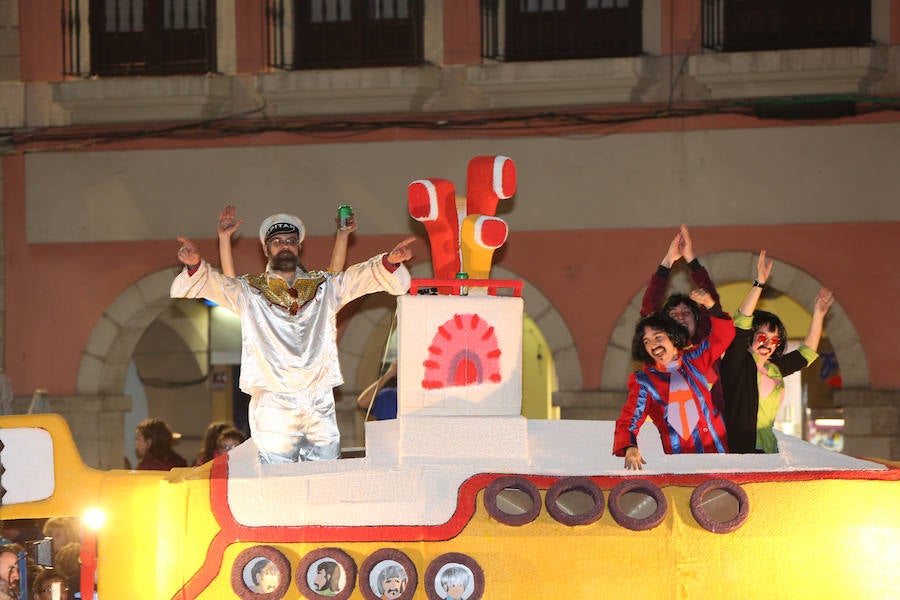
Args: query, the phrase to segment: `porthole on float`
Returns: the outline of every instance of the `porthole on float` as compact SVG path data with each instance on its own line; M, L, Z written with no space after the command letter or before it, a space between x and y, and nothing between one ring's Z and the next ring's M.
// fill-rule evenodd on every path
M338 548L321 548L310 552L303 557L296 568L295 585L305 599L316 600L327 597L337 600L347 600L355 588L357 572L357 566L354 560L345 552Z
M729 480L721 479L713 479L703 483L692 492L690 506L693 517L700 526L713 533L729 533L739 528L745 522L749 515L749 501L745 490L739 485Z
M264 546L260 545L245 549L238 554L232 566L231 581L232 587L237 596L244 600L281 600L289 588L291 576L291 566L286 557L278 550L270 546Z
M418 575L414 564L410 558L400 550L384 548L374 552L364 560L360 568L358 586L363 597L367 600L380 600L385 597L394 600L412 600L418 585Z
M446 553L436 558L431 562L426 570L423 583L427 596L429 600L452 600L456 598L464 598L468 600L481 600L484 593L485 583L483 571L479 564L472 558L462 553Z
M590 479L586 477L568 477L558 481L546 492L545 505L548 512L556 521L569 526L588 525L600 519L604 509L604 499L602 490Z
M509 476L496 479L485 489L484 500L485 508L491 517L497 521L510 526L522 526L535 520L540 513L541 503L540 492L534 483L522 477Z
M611 490L608 502L610 513L618 524L631 530L638 531L648 530L657 527L664 519L667 513L667 501L661 489L649 480L637 479L622 481Z

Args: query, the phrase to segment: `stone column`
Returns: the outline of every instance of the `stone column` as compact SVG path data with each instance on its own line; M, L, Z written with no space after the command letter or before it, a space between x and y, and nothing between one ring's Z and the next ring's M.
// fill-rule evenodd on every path
M553 396L553 405L560 407L560 419L589 420L598 420L615 421L619 416L627 398L627 390L567 390L555 392Z
M848 455L883 459L900 462L900 390L847 389L835 391L835 405L842 406L844 418L844 444L843 453Z

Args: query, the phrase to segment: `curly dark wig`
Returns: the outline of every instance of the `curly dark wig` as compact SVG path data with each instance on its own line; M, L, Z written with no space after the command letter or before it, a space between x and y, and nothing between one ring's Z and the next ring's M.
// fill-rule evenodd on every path
M665 332L674 346L680 350L689 344L689 333L686 327L664 313L653 313L641 319L636 325L632 345L632 359L651 365L655 363L655 359L649 354L644 346L643 340L646 327Z

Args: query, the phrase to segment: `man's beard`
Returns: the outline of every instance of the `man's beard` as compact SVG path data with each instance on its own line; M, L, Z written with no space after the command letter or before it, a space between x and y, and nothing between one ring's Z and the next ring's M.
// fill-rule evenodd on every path
M270 258L270 266L272 270L286 272L295 270L299 261L299 257L295 254L288 250L283 250Z

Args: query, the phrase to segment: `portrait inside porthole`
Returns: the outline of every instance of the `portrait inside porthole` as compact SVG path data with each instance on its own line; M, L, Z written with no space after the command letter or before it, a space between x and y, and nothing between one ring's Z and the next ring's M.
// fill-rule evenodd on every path
M451 562L444 565L437 573L432 583L437 596L442 599L451 600L467 600L472 597L475 587L475 577L469 567L465 565Z
M425 590L429 600L480 600L484 597L485 583L484 574L480 565L470 556L460 553L445 553L432 560L425 573Z
M312 563L309 567L306 574L306 578L309 589L322 596L334 596L343 591L347 582L346 574L342 566L334 560L326 557Z
M396 561L392 560L383 560L374 566L369 576L369 584L373 593L380 599L389 600L393 600L401 597L405 591L409 581L409 577L403 565Z
M278 566L268 558L260 556L249 561L243 570L242 575L244 582L248 589L257 594L269 594L275 592L281 585L283 576Z

